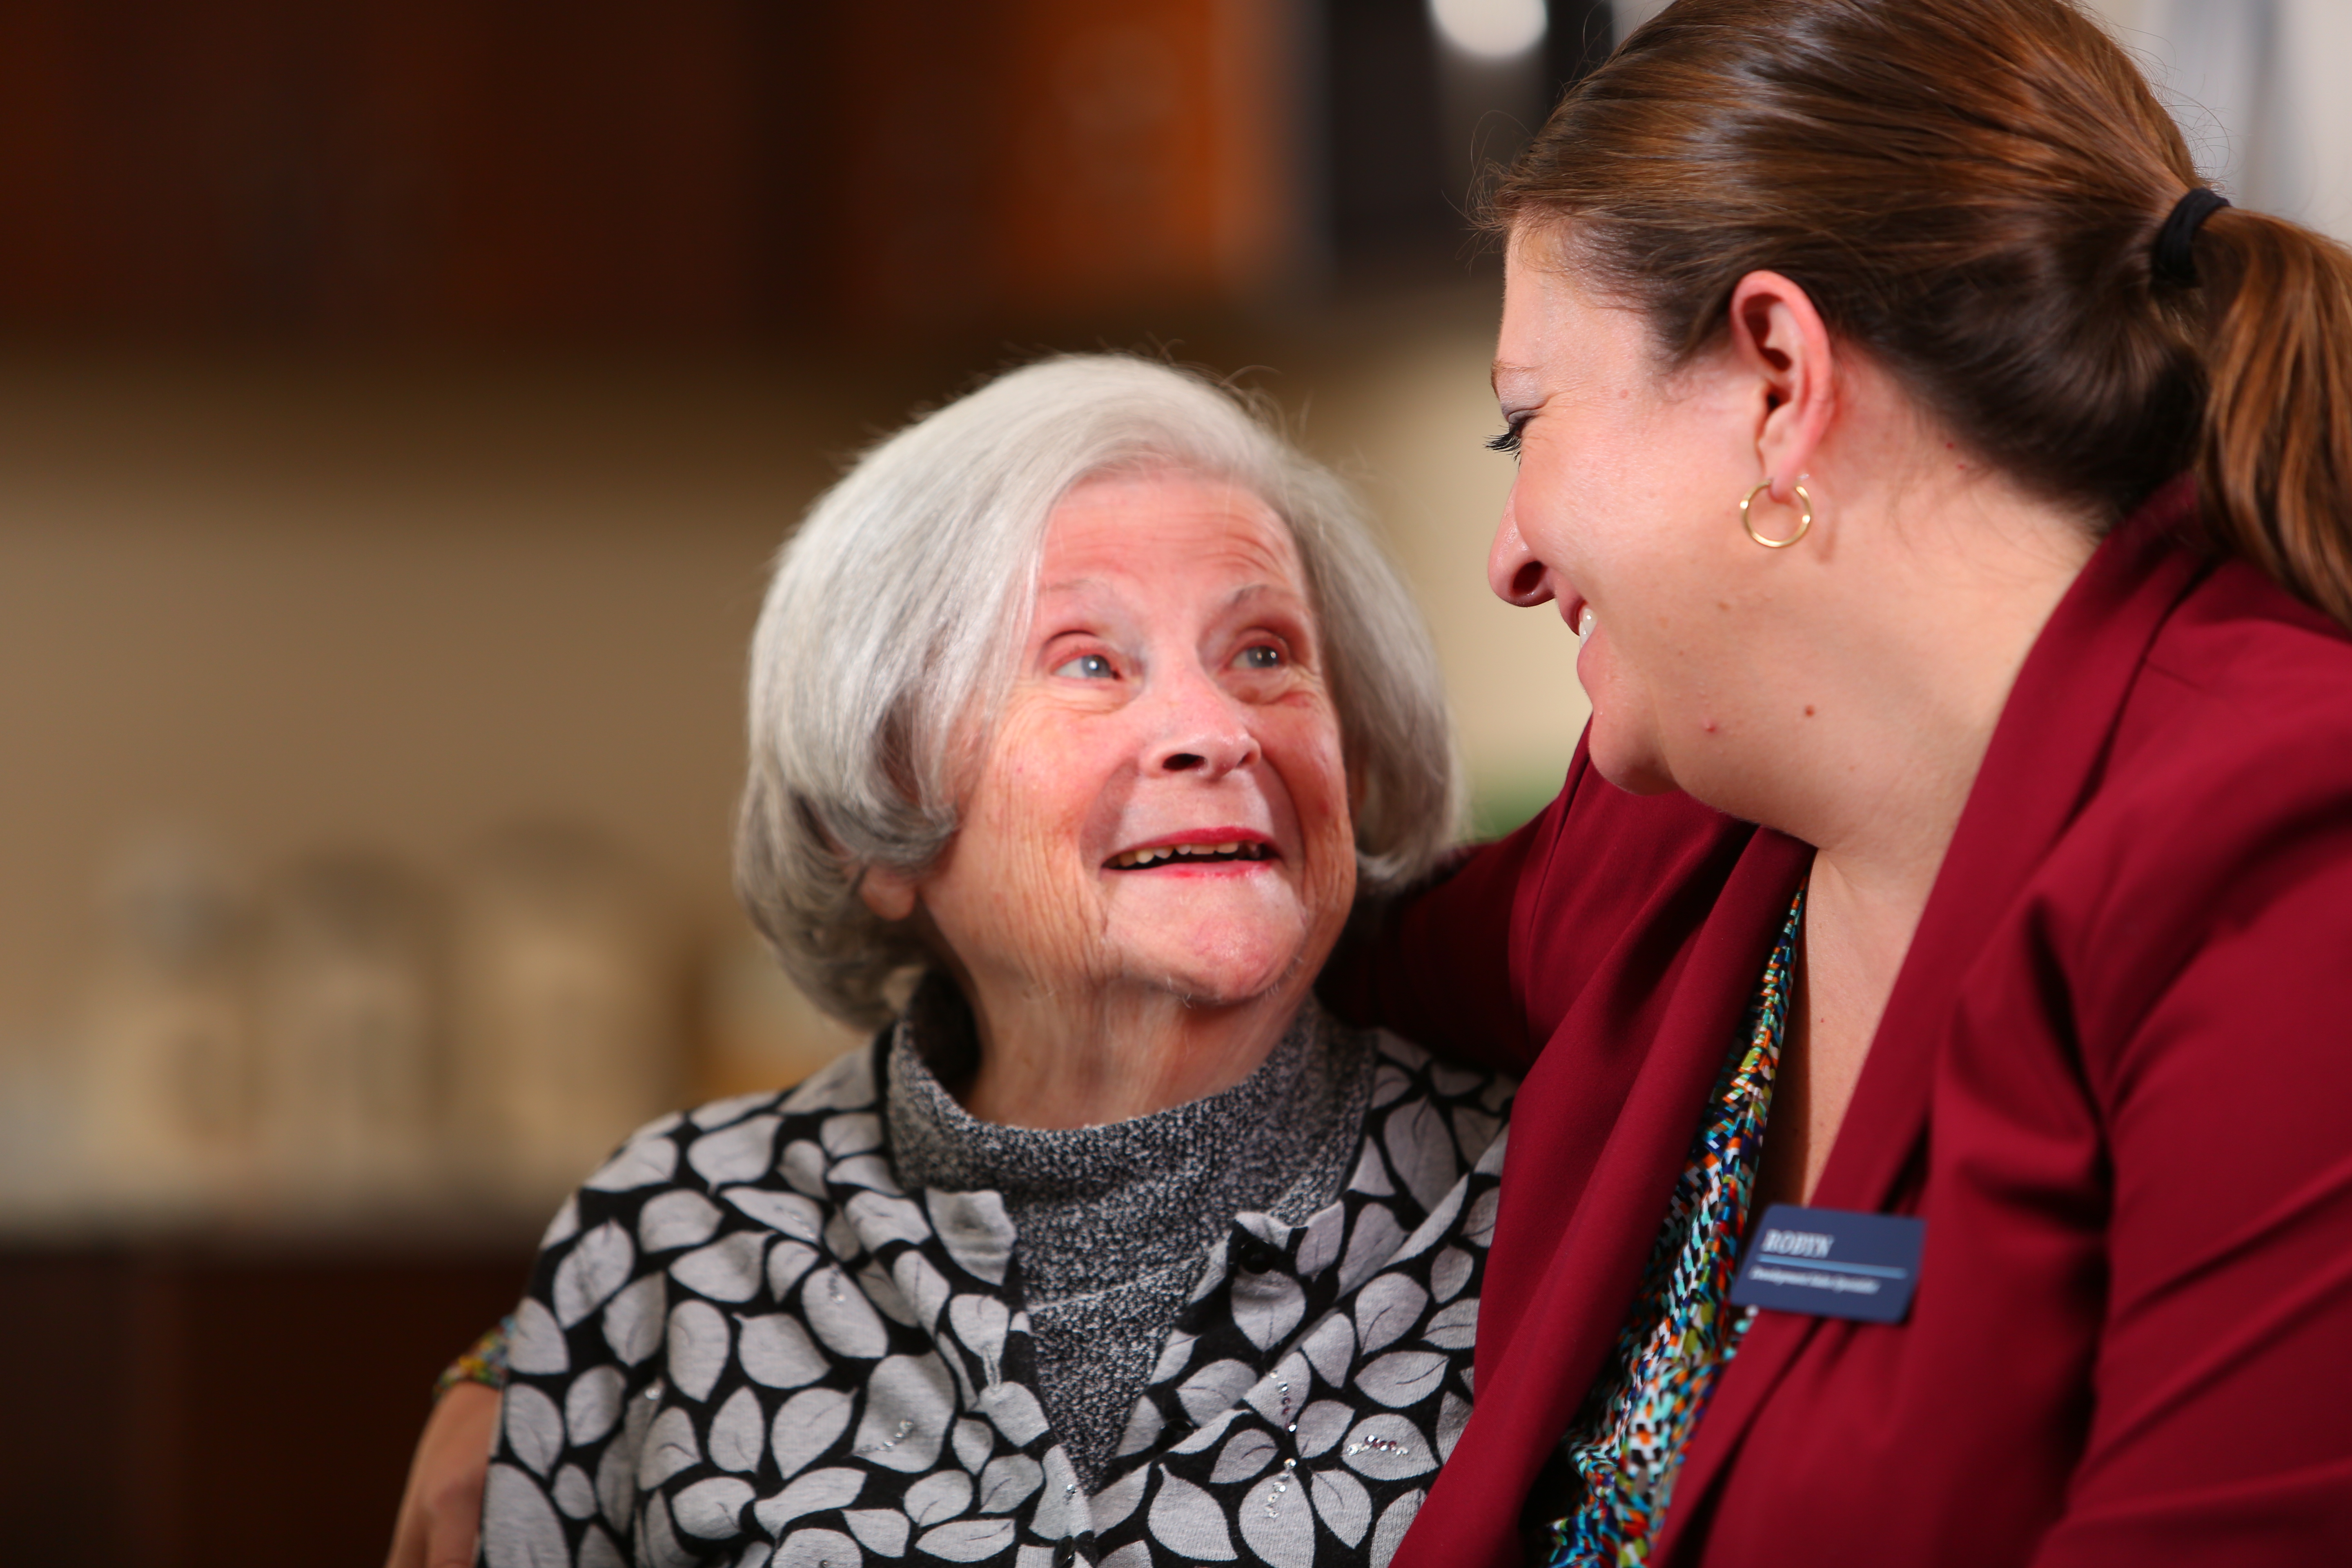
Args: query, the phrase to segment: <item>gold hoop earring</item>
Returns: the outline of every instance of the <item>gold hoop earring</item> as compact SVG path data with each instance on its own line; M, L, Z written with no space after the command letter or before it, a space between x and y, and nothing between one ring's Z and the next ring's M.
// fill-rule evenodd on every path
M1739 510L1743 529L1754 542L1768 549L1778 550L1796 544L1806 536L1814 520L1810 497L1802 484L1793 485L1792 489L1801 511L1799 526L1790 536L1776 540L1764 537L1757 531L1750 516L1751 505L1757 495L1766 490L1773 481L1769 478L1749 490L1742 500Z

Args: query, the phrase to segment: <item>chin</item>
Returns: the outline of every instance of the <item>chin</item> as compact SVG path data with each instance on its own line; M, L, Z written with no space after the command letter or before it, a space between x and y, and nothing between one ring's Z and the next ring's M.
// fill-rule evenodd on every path
M1631 743L1604 721L1597 710L1588 730L1588 745L1593 767L1612 784L1632 795L1647 795L1669 793L1681 787L1652 748Z
M1307 957L1302 944L1296 938L1277 943L1222 945L1211 952L1136 953L1128 967L1130 973L1197 1006L1216 1007L1244 1005L1280 991L1298 979Z

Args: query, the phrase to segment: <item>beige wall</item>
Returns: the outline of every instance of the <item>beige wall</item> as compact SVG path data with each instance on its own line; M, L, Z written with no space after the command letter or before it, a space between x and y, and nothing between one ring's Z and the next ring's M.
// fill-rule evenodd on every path
M19 1020L51 1009L79 962L93 896L112 858L156 834L195 837L257 872L303 849L377 847L442 868L467 839L514 816L571 817L616 832L703 910L717 904L733 772L740 656L763 558L825 467L804 429L840 441L838 425L776 385L511 380L485 385L459 374L378 381L304 374L13 366L0 384L0 726L9 760L0 776L0 1016Z
M2352 6L2342 0L2098 0L2097 7L2147 69L2185 132L2203 174L2236 200L2306 222L2341 239L2352 239L2352 95L2342 90L2346 68L2352 65Z

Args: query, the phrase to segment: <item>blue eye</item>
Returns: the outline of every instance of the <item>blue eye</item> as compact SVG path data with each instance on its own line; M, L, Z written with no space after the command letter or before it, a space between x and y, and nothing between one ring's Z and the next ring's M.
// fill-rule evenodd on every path
M1256 670L1281 668L1285 661L1281 650L1270 645L1256 645L1242 650L1235 658L1234 664L1239 668Z
M1103 654L1090 653L1074 658L1053 670L1054 675L1081 679L1105 679L1113 678L1116 673L1109 660Z

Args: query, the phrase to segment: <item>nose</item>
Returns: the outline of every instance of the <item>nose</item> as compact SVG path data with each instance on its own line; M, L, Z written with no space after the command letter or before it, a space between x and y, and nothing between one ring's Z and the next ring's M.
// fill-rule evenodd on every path
M1263 752L1242 705L1204 672L1193 671L1163 691L1166 710L1151 745L1150 770L1161 773L1194 773L1205 780L1213 780L1259 761Z
M1516 487L1505 505L1489 553L1487 572L1491 590L1503 600L1519 607L1533 607L1555 597L1547 564L1530 549L1522 537L1516 514Z

